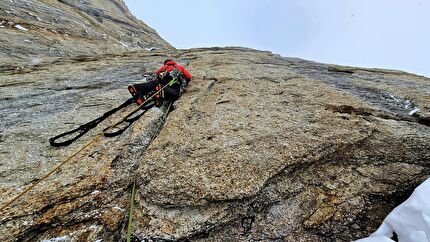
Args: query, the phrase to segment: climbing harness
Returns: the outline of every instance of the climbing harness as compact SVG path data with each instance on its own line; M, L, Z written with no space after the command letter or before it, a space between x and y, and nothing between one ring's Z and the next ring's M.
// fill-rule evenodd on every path
M70 156L62 161L56 166L53 168L46 174L40 178L36 179L36 182L30 186L0 207L0 212L1 212L15 201L27 193L35 187L35 186L43 181L51 175L77 155L82 151L97 141L105 135L107 131L113 129L117 127L124 122L127 122L133 114L137 113L143 107L149 104L149 102L153 100L156 95L163 90L170 84L177 81L173 78L170 82L165 85L160 89L144 100L142 104L138 106L138 107L116 123L106 128L101 132L97 134L94 138L85 145L75 152Z

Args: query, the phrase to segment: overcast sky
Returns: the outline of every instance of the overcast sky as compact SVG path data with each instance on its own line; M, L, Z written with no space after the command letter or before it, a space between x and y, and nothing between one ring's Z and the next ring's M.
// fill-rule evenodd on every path
M268 50L286 57L297 57L327 63L367 67L377 67L402 70L430 77L430 0L263 0L194 0L174 1L124 0L132 13L158 32L161 37L177 48L225 46L242 46L262 50Z

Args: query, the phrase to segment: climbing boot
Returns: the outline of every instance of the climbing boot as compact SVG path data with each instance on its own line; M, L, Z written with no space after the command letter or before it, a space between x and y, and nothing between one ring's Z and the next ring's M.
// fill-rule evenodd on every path
M156 92L158 92L155 96L154 98L155 104L155 106L159 108L160 107L162 106L163 100L163 91L159 92L160 91L161 87L162 86L158 85L156 87Z
M132 96L135 102L139 105L140 105L143 103L143 99L140 96L137 88L133 85L129 85L128 88L128 90Z

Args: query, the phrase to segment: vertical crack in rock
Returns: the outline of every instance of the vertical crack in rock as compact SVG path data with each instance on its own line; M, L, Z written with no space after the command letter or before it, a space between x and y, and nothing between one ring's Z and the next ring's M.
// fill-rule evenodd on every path
M0 1L4 14L0 19L1 34L0 63L0 203L3 204L44 175L62 159L70 156L109 124L124 116L133 106L106 120L68 148L50 148L47 139L86 122L123 102L129 95L127 88L128 84L141 82L147 73L158 68L166 58L175 58L193 74L194 78L155 140L151 142L163 113L153 108L119 137L101 140L90 146L70 162L0 214L0 241L60 240L85 241L119 241L125 237L132 182L137 179L136 209L133 215L133 239L147 241L349 241L364 237L376 229L384 217L420 183L430 175L429 79L399 71L336 66L280 56L269 52L237 47L220 47L177 50L159 37L155 31L131 15L122 1L111 0L91 1Z
M217 48L215 54L198 51L206 55L196 59L190 66L201 77L181 101L179 110L171 117L171 121L154 145L164 150L149 149L140 168L142 189L139 194L139 212L134 230L137 238L151 240L235 240L240 241L277 239L294 240L305 238L317 241L324 240L360 238L372 231L385 216L385 212L393 208L393 203L383 203L385 210L367 205L375 203L370 195L383 191L391 194L396 192L409 191L429 173L426 168L428 153L428 129L413 122L398 122L406 119L357 99L354 94L340 90L318 79L297 75L296 69L282 68L282 64L270 65L266 64L258 58L269 58L270 54L255 53L253 64L253 70L246 70L249 61L237 62L245 53L234 49L231 56ZM255 225L244 234L242 219L255 216ZM404 189L398 189L394 184L396 179L404 181ZM219 73L216 84L212 86L211 77ZM187 126L173 125L187 119ZM364 224L371 218L373 222L370 227ZM388 172L393 175L391 180L384 176ZM236 77L237 70L247 73ZM208 70L204 65L206 61L211 63ZM260 73L271 73L270 78ZM276 103L285 103L281 109ZM398 147L394 153L391 147Z

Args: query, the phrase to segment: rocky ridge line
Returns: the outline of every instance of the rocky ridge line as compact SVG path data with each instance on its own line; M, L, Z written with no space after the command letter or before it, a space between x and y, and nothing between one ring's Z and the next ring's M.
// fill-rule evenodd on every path
M18 69L39 64L53 60L80 55L92 55L118 53L139 50L151 51L157 49L170 50L174 48L158 36L156 32L131 14L122 0L89 1L53 0L28 1L24 0L8 0L0 2L0 43L2 43L0 63L1 69L14 67Z
M174 58L193 73L194 78L187 92L176 103L157 139L150 139L163 113L153 108L120 137L99 140L79 155L79 156L0 214L0 238L2 241L66 240L67 241L118 241L125 238L132 181L137 178L136 210L134 211L133 238L144 241L349 241L370 235L391 210L408 197L413 188L429 176L430 146L428 122L430 116L430 79L403 72L328 65L294 58L285 58L268 52L233 47L175 50L156 38L153 42L161 47L153 51L137 50L115 54L113 49L87 52L73 46L63 47L71 53L62 57L44 58L41 63L14 68L23 64L28 56L6 56L0 73L0 205L30 185L59 162L72 154L105 126L123 116L131 107L104 122L69 148L50 148L47 140L58 133L83 124L128 99L127 84L141 82L145 74L156 69L166 58ZM111 25L114 36L121 36L121 29L114 26L135 25L121 1L103 1L103 6L93 5L100 2L40 0L40 4L14 0L0 3L1 11L15 16L27 31L8 26L0 37L28 34L24 9L31 8L66 12L64 26L82 17L95 26ZM24 47L38 53L38 45ZM39 38L52 38L32 31Z

